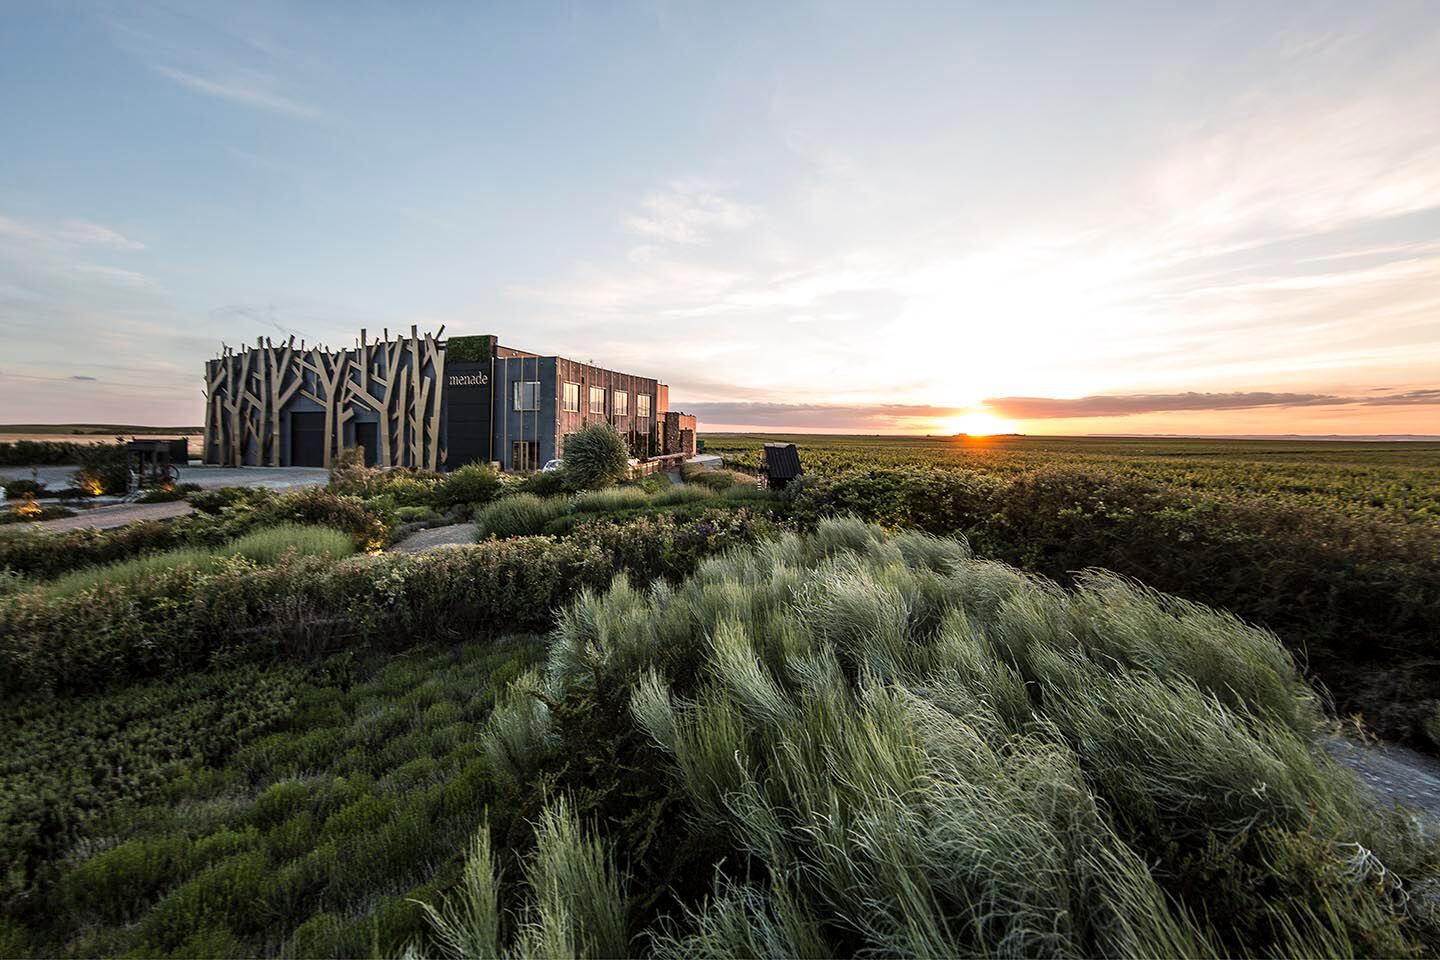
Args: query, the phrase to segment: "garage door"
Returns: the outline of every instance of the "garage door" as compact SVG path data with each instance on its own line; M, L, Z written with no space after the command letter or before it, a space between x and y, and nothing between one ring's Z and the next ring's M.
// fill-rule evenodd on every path
M291 413L290 427L291 447L291 466L324 466L324 414L314 412L300 413Z

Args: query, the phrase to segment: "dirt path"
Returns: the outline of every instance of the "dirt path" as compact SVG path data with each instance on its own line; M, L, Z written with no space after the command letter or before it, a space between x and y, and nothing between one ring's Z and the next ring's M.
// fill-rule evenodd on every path
M144 504L121 504L82 511L75 516L27 524L25 528L46 532L58 532L88 527L104 529L122 526L137 520L158 520L187 515L195 509L186 501L175 501L166 503Z
M1440 762L1404 747L1392 745L1364 744L1336 737L1326 744L1326 751L1337 761L1353 770L1362 782L1384 801L1393 801L1422 813L1434 829L1440 829Z
M391 552L406 553L415 553L428 550L468 546L475 543L476 529L473 523L468 522L421 530L416 532L390 548Z

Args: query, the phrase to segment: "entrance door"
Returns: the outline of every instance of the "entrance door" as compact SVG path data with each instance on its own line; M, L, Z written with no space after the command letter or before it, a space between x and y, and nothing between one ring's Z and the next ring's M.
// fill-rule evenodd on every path
M363 450L363 462L368 467L374 467L378 461L378 424L373 422L357 422L355 426L355 444Z
M295 412L290 415L291 456L290 460L291 466L308 466L319 467L324 465L325 434L323 413L315 412Z

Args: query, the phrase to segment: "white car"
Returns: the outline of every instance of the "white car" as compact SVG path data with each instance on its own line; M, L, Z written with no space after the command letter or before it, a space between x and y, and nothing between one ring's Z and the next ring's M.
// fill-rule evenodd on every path
M563 468L563 459L551 459L545 463L541 469L542 472L549 472L559 470Z

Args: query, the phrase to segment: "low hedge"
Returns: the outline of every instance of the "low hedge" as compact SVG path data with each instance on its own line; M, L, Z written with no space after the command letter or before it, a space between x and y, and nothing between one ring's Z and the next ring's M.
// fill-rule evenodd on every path
M554 611L584 588L601 589L621 570L638 582L687 576L703 557L733 545L773 535L775 523L746 511L682 522L656 518L625 526L596 522L567 539L527 538L488 542L471 548L411 555L362 556L337 562L305 557L265 568L236 558L206 571L175 569L133 585L101 587L56 600L32 589L0 598L0 697L14 697L93 692L141 677L169 675L220 663L312 656L355 644L395 650L412 646L416 638L455 639L549 629Z
M807 477L786 492L795 517L803 523L825 515L851 514L894 528L917 528L934 534L965 534L978 554L1035 571L1064 583L1077 571L1092 567L1109 569L1160 590L1228 610L1277 632L1330 690L1341 713L1361 712L1376 733L1434 749L1424 722L1435 715L1440 678L1440 531L1421 526L1370 521L1275 501L1222 499L1132 478L1077 469L1058 468L1005 476L961 469L859 470L821 479Z
M34 578L49 578L97 564L109 563L184 546L215 546L259 528L289 523L330 527L348 533L363 550L384 545L392 520L353 497L338 496L316 487L276 494L267 491L234 489L193 494L198 512L190 516L161 521L138 521L123 527L104 530L85 528L57 533L25 531L0 536L0 567Z
M84 449L88 445L64 441L36 440L19 440L15 441L0 442L0 467L55 465L74 464L79 462Z

